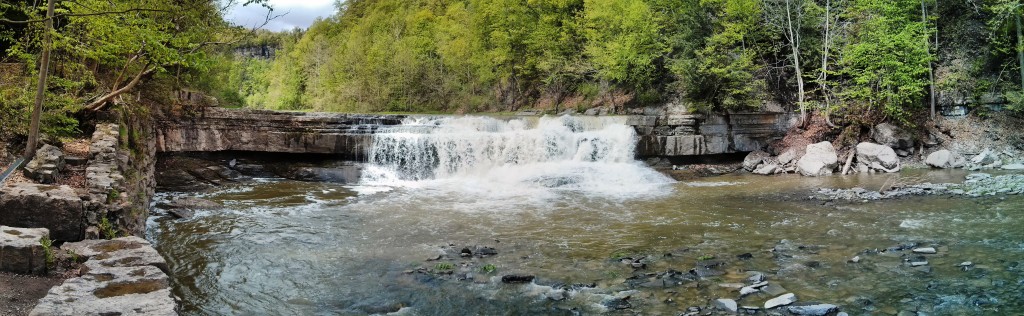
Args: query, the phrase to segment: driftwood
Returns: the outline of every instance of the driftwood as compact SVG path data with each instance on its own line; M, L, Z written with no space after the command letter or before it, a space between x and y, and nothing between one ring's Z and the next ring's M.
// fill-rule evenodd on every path
M842 171L842 175L847 175L850 170L854 156L856 155L856 150L851 150L850 153L849 153Z

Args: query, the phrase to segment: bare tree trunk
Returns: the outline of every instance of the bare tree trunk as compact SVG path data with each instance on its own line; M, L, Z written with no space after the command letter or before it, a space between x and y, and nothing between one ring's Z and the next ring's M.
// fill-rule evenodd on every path
M789 37L798 88L798 103L800 111L800 118L801 126L805 125L807 117L806 112L806 108L804 102L804 86L800 62L799 59L799 48L800 44L799 33L799 25L795 30L794 28L791 10L791 0L786 0L786 19L788 25L787 30Z
M929 60L929 64L930 92L930 117L933 121L935 119L936 109L935 81L934 79L933 62ZM927 29L927 16L925 4L923 0L921 2L922 21ZM930 41L927 34L925 38L926 49L931 56Z
M1018 43L1018 59L1019 63L1021 79L1021 87L1023 93L1024 91L1024 38L1022 38L1021 14L1016 14L1015 24L1016 28L1016 32Z
M103 109L107 103L111 101L116 97L134 88L141 80L141 78L153 72L156 68L149 68L148 63L133 79L122 88L115 90L100 98L85 107L86 110L93 111L99 111Z
M53 22L54 0L48 0L47 13L47 17L45 21L43 47L40 65L39 76L33 111L30 125L30 129L24 159L31 159L34 155L37 148L39 135L41 113L46 86L48 71L49 73L49 64L51 44L51 33Z

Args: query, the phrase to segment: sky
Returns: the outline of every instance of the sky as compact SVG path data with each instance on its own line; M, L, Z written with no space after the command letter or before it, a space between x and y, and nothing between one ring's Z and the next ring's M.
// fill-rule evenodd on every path
M334 5L334 0L271 0L267 1L274 7L273 15L286 14L271 21L262 28L273 31L290 30L297 27L304 29L309 27L315 19L332 15L336 12ZM267 16L267 10L259 5L237 6L227 13L227 19L245 27L259 26Z

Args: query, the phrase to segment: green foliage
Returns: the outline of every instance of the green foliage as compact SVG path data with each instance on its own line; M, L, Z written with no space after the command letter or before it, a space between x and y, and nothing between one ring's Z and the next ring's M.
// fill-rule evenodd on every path
M856 22L850 42L844 50L842 62L844 74L850 78L848 85L843 92L845 96L860 103L869 110L880 110L888 117L905 122L915 110L921 108L929 82L928 75L929 63L933 59L927 48L926 37L929 33L924 22L920 21L920 2L913 0L854 0L848 16Z
M55 259L54 256L53 245L53 241L47 236L45 236L40 239L40 243L43 249L47 266L49 267L53 265Z
M118 232L111 222L105 217L101 219L101 220L98 226L103 239L111 239L119 237Z
M106 203L110 203L117 200L120 196L120 192L116 189L111 188L107 194L106 199Z
M697 258L698 260L702 261L715 259L715 256L713 255L704 254L706 255L702 255Z

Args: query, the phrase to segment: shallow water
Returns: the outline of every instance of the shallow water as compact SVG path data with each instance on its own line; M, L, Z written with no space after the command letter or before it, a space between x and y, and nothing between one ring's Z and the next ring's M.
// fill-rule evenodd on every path
M1014 196L971 199L939 197L835 204L805 199L817 187L883 186L892 176L829 177L819 178L730 175L651 188L660 194L628 198L568 190L540 197L516 196L487 199L483 195L461 194L447 182L411 187L348 186L275 180L264 180L196 195L223 203L225 210L205 211L188 220L155 220L149 234L171 266L175 294L182 298L182 314L363 314L403 307L405 313L427 315L466 314L566 314L574 308L584 314L625 312L602 307L613 297L630 295L631 312L673 315L720 297L738 298L737 290L720 284L742 282L748 270L765 272L770 283L780 285L803 301L832 303L853 314L893 314L906 309L933 315L1010 314L1024 310L1021 292L1024 276L1024 197ZM689 271L697 260L712 257L725 261L725 274L666 288L629 286L628 277L671 270ZM433 268L443 246L494 246L500 253L494 257L450 260L458 274L470 271L476 280L459 281L453 276L405 272L420 267ZM879 249L910 242L939 248L939 254L926 256L932 272L920 272L902 263L899 253L863 254L865 249ZM956 172L903 173L902 181L960 182L964 173ZM552 283L596 283L596 288L571 293L566 301L549 300ZM505 285L495 277L512 273L537 275L535 285ZM611 257L646 257L647 269L636 270ZM771 252L784 239L806 248L784 253ZM758 293L740 300L740 305L761 305L769 296ZM966 272L955 265L970 260L974 267ZM491 275L479 270L486 263L498 269ZM742 253L752 253L753 260L736 259ZM860 263L846 262L860 254Z
M763 272L772 288L739 299L740 306L762 306L766 300L788 291L796 294L799 302L833 303L852 314L896 314L904 310L927 315L1008 314L1024 311L1024 197L1011 196L970 199L932 196L873 202L822 202L807 198L818 188L879 188L918 182L961 182L966 173L957 171L909 171L901 174L821 177L730 175L677 183L634 160L635 134L620 118L546 118L527 120L468 117L413 118L375 135L369 161L357 186L264 179L195 195L225 204L222 210L201 211L191 220L153 219L150 236L169 263L175 294L181 298L184 315L259 314L354 315L393 312L417 315L659 314L677 315L693 306L704 308L715 298L740 298L736 284L744 284L751 271ZM914 255L908 250L878 251L906 244L937 247L937 255ZM497 256L461 258L461 248L495 247ZM538 279L526 284L503 284L502 275L533 275ZM910 261L928 260L926 267L911 267ZM706 269L713 257L718 268ZM965 261L973 262L969 268L956 266Z

